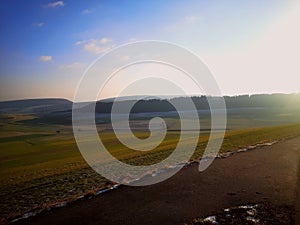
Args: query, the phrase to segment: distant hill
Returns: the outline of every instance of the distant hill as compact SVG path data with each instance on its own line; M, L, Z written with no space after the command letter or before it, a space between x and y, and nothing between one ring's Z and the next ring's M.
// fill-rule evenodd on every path
M161 98L162 99L174 98L174 96L153 96L141 95L137 95L135 96L121 96L117 98L109 98L101 100L101 102L106 102L123 101L128 101L140 99L148 100Z
M71 124L72 120L72 102L65 99L55 99L34 99L10 101L0 102L0 113L13 114L32 114L38 117L28 122L42 124ZM249 112L259 108L263 108L269 110L277 108L295 108L300 109L300 94L262 94L258 95L224 96L227 109L232 113L238 109L248 110ZM189 97L168 97L168 99L156 99L151 96L143 96L144 99L135 103L131 111L132 114L139 113L149 113L149 117L151 117L152 113L162 113L176 111L172 104L172 103L181 104L182 106L186 105L186 99ZM101 100L96 102L95 112L100 116L102 114L108 117L111 112L112 106L114 104L118 104L122 110L123 106L125 106L134 102L141 97L141 96L132 96L118 99L118 102L113 99L109 99ZM191 98L194 102L197 110L210 110L206 96L195 96ZM76 103L78 107L84 107L92 103L87 102L85 103ZM192 110L188 106L184 106L185 110ZM124 113L121 109L118 113ZM217 97L210 97L213 99Z
M261 107L300 107L300 94L259 94L255 95L225 96L224 97L227 108L238 108ZM40 114L58 112L66 112L72 110L72 102L66 99L52 98L47 99L30 99L0 102L0 112L11 113L33 113ZM119 104L121 107L130 104L138 99L142 97L143 99L137 102L132 109L131 113L150 112L167 112L175 110L171 103L185 105L187 97L176 97L172 98L172 96L156 98L153 96L127 96L119 98L115 104ZM113 104L115 100L114 98L111 98L102 100L96 102L96 113L110 113ZM194 102L197 109L202 110L209 109L208 102L206 96L195 96L191 97ZM83 106L90 103L77 103ZM186 110L190 110L188 107ZM214 97L209 97L213 99Z
M278 107L300 107L300 94L258 94L260 95L255 95L225 96L224 98L226 105L228 109L248 108L269 107L267 108ZM186 99L189 97L175 97L167 100L163 99L147 99L138 101L134 106L131 111L133 113L156 112L167 112L174 111L175 109L172 104L173 103L179 104L183 106L186 105ZM197 110L209 110L209 105L206 96L195 96L191 97L195 105ZM96 105L95 111L98 113L110 113L114 101L98 101ZM116 102L114 103L118 104L120 109L125 108L122 105L126 106L136 100L125 100ZM187 106L184 110L193 110ZM212 100L218 97L210 97ZM118 112L122 114L122 111Z
M31 114L45 114L53 112L69 110L71 110L72 106L73 103L71 101L64 99L54 98L50 98L48 99L26 99L22 100L8 101L0 102L0 112L9 113Z

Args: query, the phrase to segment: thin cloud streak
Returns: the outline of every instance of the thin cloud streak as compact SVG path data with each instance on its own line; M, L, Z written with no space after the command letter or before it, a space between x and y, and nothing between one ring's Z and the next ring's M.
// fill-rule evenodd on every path
M44 26L46 24L42 22L36 22L31 24L33 25L31 26L35 27L40 28Z
M56 8L65 6L65 3L62 1L55 1L57 2L52 2L47 4L46 7L49 8Z
M52 56L40 56L39 60L40 58L40 62L41 61L45 62L50 61L52 60Z
M111 49L116 45L114 43L113 45L113 40L109 38L104 38L106 37L99 39L91 39L87 40L79 41L74 44L79 45L83 45L83 49L88 52L91 53L96 54L100 54L105 52Z
M86 15L87 14L91 14L92 12L92 10L86 9L84 9L81 13L81 14Z
M74 63L63 65L60 66L59 69L64 70L71 70L84 69L87 65L87 64L80 62L74 62Z

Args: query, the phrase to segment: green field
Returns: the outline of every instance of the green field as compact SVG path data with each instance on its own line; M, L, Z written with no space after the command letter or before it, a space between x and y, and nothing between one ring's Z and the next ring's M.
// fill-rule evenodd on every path
M20 124L20 117L13 117L9 119L1 120L0 141L0 175L1 179L0 190L1 200L0 207L2 220L9 218L13 218L32 209L48 207L58 202L68 201L98 190L112 184L105 179L97 174L86 164L77 148L73 135L71 127L50 125L44 126ZM160 161L169 155L174 149L177 143L180 133L177 131L169 131L163 143L153 150L146 152L133 151L124 147L116 138L113 132L109 131L104 131L100 133L101 139L113 155L124 162L136 165L147 165ZM300 135L300 124L293 124L291 125L286 125L246 129L235 129L227 131L221 150L221 152L225 152L234 150L254 144L294 137ZM192 159L199 159L203 153L209 136L209 132L202 132L195 152ZM150 134L145 131L139 131L134 134L141 138L145 138Z

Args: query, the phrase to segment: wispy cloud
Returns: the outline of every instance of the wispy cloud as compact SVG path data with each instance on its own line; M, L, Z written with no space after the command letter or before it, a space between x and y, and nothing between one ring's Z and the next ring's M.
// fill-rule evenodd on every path
M40 58L40 62L41 61L45 62L50 61L52 60L52 56L40 56L39 60Z
M31 26L39 28L44 26L44 23L42 22L36 22L31 24L33 25Z
M132 42L136 42L137 40L137 38L131 38L127 41Z
M128 55L122 55L118 54L117 57L120 61L125 62L130 60L132 58Z
M88 52L95 54L99 54L103 53L107 51L115 46L113 43L112 39L106 38L103 38L99 39L93 39L80 41L76 42L76 45L83 45L83 49Z
M86 67L87 65L85 63L79 62L74 62L74 63L63 65L60 66L59 69L64 70L69 70L78 69L82 69Z
M88 52L96 54L100 54L105 52L112 48L114 46L100 46L96 44L98 43L92 42L90 43L89 43L84 46L84 50L88 51Z
M92 13L92 10L86 9L85 9L80 13L84 15Z
M81 45L88 42L90 40L86 41L88 40L80 40L82 41L78 41L74 44L77 45Z
M101 44L106 44L112 42L112 39L106 38L102 38L99 40Z
M47 4L46 7L49 8L53 8L62 7L66 4L62 1L55 1L57 2L52 2Z
M201 18L198 16L186 16L184 19L186 23L191 24L198 22Z

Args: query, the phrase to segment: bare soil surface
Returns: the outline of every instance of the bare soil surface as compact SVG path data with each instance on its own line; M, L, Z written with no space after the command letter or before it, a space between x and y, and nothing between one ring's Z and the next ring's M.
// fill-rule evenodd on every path
M210 167L204 172L198 172L198 163L184 168L173 177L161 183L144 187L134 187L124 186L91 199L74 202L66 207L55 209L32 218L19 221L14 224L87 224L122 225L163 225L190 224L196 218L219 214L223 209L241 205L254 204L270 205L275 212L283 207L290 208L289 212L296 224L300 224L300 192L300 185L298 167L300 152L300 137L293 139L282 141L272 146L267 146L244 152L235 154L227 158L216 159Z

